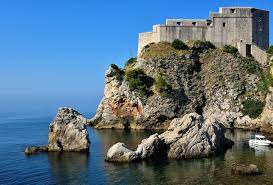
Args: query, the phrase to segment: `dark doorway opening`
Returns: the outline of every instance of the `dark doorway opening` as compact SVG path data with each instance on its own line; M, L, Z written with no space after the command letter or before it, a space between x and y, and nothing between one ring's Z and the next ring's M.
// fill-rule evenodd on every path
M251 57L252 56L251 51L251 45L250 44L246 44L246 55L247 57Z

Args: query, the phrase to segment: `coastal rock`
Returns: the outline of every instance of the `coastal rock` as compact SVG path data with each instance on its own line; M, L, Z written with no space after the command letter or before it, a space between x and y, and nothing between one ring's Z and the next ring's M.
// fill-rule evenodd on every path
M195 113L185 115L183 118L178 118L173 120L168 130L161 135L167 145L169 146L168 155L169 158L179 159L188 158L201 158L220 154L224 152L233 145L233 142L225 137L225 129L223 125L216 121L210 120L204 121L203 117Z
M123 143L117 143L114 145L108 150L107 155L105 160L109 162L130 162L135 161L139 159L139 155L135 154L137 153L127 148L127 146Z
M225 129L220 123L210 120L204 121L203 117L195 113L190 113L181 118L174 119L171 123L167 131L160 135L156 134L152 135L148 138L143 140L140 145L139 144L136 151L128 149L123 143L118 143L111 147L108 152L106 160L110 162L129 162L136 161L142 159L144 160L149 159L158 159L167 157L174 159L197 158L201 158L220 154L224 152L233 145L233 142L225 137Z
M54 120L50 125L49 127L48 144L48 150L51 151L88 151L90 142L88 137L88 133L85 125L86 123L86 119L79 113L71 108L59 108L58 112Z
M89 150L90 143L87 130L85 125L87 120L79 113L71 108L65 108L63 107L58 109L58 112L55 118L49 127L48 141L48 145L40 147L27 147L24 153L28 155L41 152L60 152L64 151L83 152L88 152Z
M258 167L256 165L252 164L248 165L238 165L232 168L232 173L240 175L259 175L263 173L258 169Z
M263 112L261 116L261 129L260 129L262 132L273 133L273 87L270 87L269 90L269 94L268 92L266 99L266 103Z
M46 146L41 146L39 147L27 147L24 152L26 155L30 155L44 152L48 152L48 147Z

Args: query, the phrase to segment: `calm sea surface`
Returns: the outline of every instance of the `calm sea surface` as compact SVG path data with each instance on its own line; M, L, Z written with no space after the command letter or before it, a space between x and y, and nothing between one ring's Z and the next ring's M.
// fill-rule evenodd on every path
M16 115L0 114L0 184L71 184L75 185L86 184L92 184L96 185L103 184L203 184L245 184L249 185L254 184L273 184L273 149L250 149L246 143L253 133L237 130L233 132L228 131L227 136L235 141L235 146L226 152L226 154L215 158L205 159L178 161L172 160L159 163L145 162L130 164L110 164L104 162L104 156L111 145L119 141L124 142L131 147L136 147L139 142L144 138L148 137L152 132L144 131L133 131L129 132L114 130L95 130L88 127L91 142L91 146L89 155L74 153L66 153L60 154L54 153L25 156L23 152L25 147L29 145L43 145L47 143L48 126L53 117L31 117L23 115ZM259 168L263 170L264 174L260 176L250 177L244 177L231 174L231 167L237 163L242 163L247 164L252 163L257 164Z

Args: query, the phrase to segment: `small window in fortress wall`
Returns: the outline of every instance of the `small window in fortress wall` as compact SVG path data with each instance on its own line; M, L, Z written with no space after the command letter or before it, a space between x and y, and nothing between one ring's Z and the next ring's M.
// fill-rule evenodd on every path
M180 27L181 23L182 22L177 22L177 26L178 24Z
M226 23L224 21L223 26L224 27L226 27Z
M230 9L230 13L235 13L235 9Z
M196 22L192 22L192 25L195 26L196 26Z

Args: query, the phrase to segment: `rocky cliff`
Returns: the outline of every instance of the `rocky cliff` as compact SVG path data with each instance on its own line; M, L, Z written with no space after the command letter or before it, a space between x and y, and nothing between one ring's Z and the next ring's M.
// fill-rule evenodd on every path
M160 43L151 45L146 47L141 56L136 59L131 59L123 69L112 64L106 73L104 96L99 106L96 115L91 119L87 123L98 128L167 129L171 121L175 118L180 118L188 113L195 112L203 115L205 119L209 118L224 124L227 128L232 127L236 127L241 124L245 116L250 116L251 120L260 116L261 111L260 109L264 107L267 88L266 74L267 70L263 68L252 58L245 58L236 53L231 53L221 48L216 49L205 43L200 43L189 44L187 49L180 50L174 49L170 43ZM261 106L259 110L252 110L250 106L246 106L254 102L259 102Z

